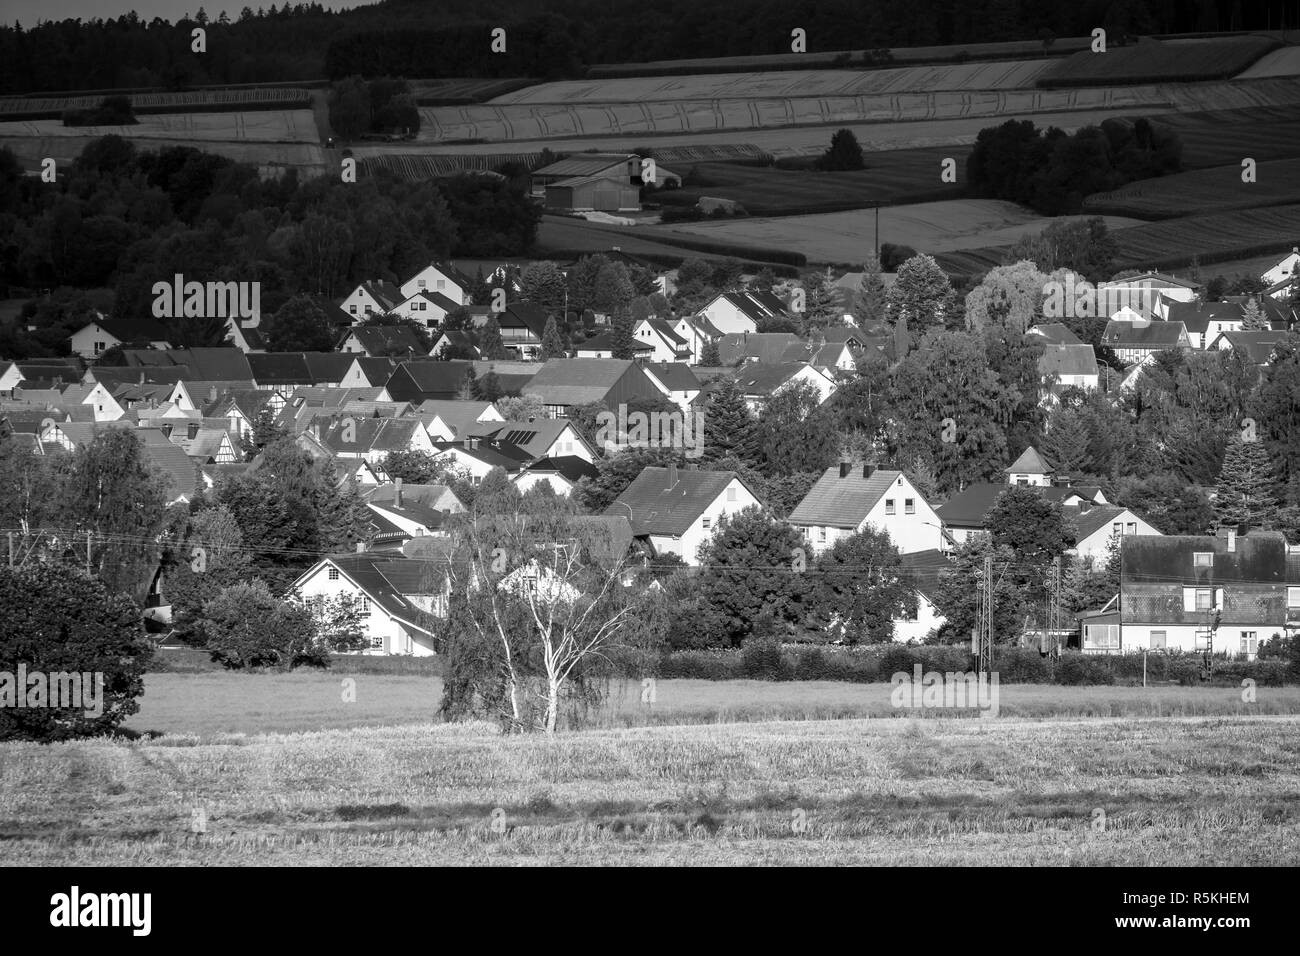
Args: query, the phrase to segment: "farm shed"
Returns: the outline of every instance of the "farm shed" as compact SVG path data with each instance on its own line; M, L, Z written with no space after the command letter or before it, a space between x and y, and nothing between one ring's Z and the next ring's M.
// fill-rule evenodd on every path
M597 175L560 180L545 187L545 205L547 209L581 211L636 211L640 209L640 195L638 187L624 181Z

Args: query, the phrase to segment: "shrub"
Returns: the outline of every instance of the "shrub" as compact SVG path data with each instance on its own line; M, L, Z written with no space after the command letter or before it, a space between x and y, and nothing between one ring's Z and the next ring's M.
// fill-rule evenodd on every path
M273 667L290 669L305 665L326 668L331 663L327 643L318 639L317 626L311 611L302 605L277 599L261 579L254 579L250 582L232 585L204 605L197 624L215 661L230 669Z
M143 675L154 651L142 625L140 608L126 595L110 593L102 582L71 566L44 564L0 569L0 695L0 739L51 741L111 733L126 718L140 709L136 699L144 692ZM55 674L92 675L89 689L80 677L82 706L54 707L56 687L49 687L41 707L17 707L17 693L31 704L33 685L17 686L20 666L29 676L40 673L51 683ZM71 682L61 684L65 692L77 688Z
M1064 685L1109 685L1114 683L1114 675L1103 657L1094 655L1086 655L1076 651L1065 651L1055 664L1054 671L1055 682Z
M778 642L770 637L755 637L744 642L741 652L742 664L741 669L744 677L751 679L778 681L793 680L794 669L786 659Z

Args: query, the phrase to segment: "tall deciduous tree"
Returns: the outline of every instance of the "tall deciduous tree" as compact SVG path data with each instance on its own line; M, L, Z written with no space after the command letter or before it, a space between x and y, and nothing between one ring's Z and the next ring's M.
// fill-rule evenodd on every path
M887 316L893 324L905 319L912 330L921 331L933 326L941 326L945 319L944 307L951 292L951 286L947 276L931 256L919 253L899 266L896 281L886 294Z
M893 639L893 621L916 607L915 593L904 579L901 556L886 532L870 528L841 539L817 558L815 573L816 591L815 611L830 633L849 644L889 642Z
M1023 260L1012 265L994 267L966 297L965 304L966 328L980 331L990 325L1002 325L1021 333L1027 330L1040 316L1048 277L1037 269L1033 261Z

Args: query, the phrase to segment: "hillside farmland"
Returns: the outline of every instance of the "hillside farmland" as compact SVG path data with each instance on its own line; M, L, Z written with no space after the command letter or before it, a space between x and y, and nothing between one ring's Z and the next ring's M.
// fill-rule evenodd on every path
M1127 216L1151 220L1174 218L1191 213L1207 213L1300 203L1300 158L1258 163L1256 182L1242 182L1242 167L1238 165L1216 167L1135 182L1110 192L1091 194L1084 202L1085 212L1092 214Z
M846 96L887 93L1022 89L1033 87L1035 79L1054 64L1049 59L968 64L952 64L863 71L833 70L708 74L683 76L565 81L541 84L493 98L492 105L511 105L601 103L715 99L749 99L764 97Z
M709 221L645 227L644 232L668 243L674 235L793 249L806 255L811 263L859 264L874 241L874 212L866 210L818 215ZM996 200L958 200L881 208L880 213L880 240L905 245L931 254L988 246L990 238L1012 244L1022 235L1037 233L1051 221L1013 203ZM1116 230L1141 222L1133 219L1109 218L1107 223Z
M1252 79L1295 76L1300 75L1300 47L1290 46L1268 53L1245 70L1238 74L1237 79Z
M1231 260L1249 259L1275 252L1280 253L1300 243L1300 203L1283 206L1227 212L1138 225L1116 232L1117 251L1116 268L1186 269L1195 254L1203 266ZM950 273L978 274L1003 262L1007 246L964 249L938 256L941 265Z
M539 230L535 256L546 258L565 259L598 252L606 252L614 248L661 263L675 265L687 258L714 260L733 257L758 267L791 264L792 256L788 246L763 247L743 241L727 242L683 235L661 237L644 227L613 227L571 218L547 215L543 217ZM694 249L670 240L675 239L686 242ZM802 265L801 261L792 264Z
M1104 86L1158 82L1181 82L1222 79L1234 76L1279 46L1279 41L1267 37L1242 36L1162 41L1147 37L1129 46L1111 46L1103 53L1079 52L1058 63L1038 78L1038 85L1045 87L1084 86Z
M306 88L278 87L261 87L246 89L225 89L127 94L136 114L279 110L307 107L310 102L312 92ZM71 96L67 97L0 97L0 119L58 119L65 110L95 108L102 102L103 96Z
M1241 159L1248 156L1259 162L1300 156L1300 108L1294 105L1251 109L1163 114L1159 122L1177 132L1183 143L1183 165L1189 169L1235 165L1239 166Z

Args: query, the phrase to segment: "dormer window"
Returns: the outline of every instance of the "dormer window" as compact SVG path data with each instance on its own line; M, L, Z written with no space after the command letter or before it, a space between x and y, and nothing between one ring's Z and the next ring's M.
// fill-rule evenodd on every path
M1199 568L1213 568L1213 552L1194 552L1194 567Z

